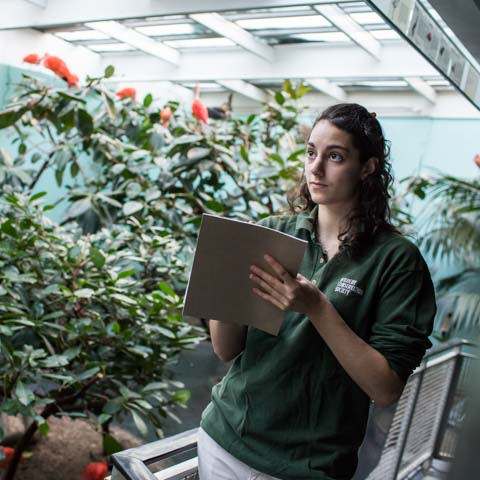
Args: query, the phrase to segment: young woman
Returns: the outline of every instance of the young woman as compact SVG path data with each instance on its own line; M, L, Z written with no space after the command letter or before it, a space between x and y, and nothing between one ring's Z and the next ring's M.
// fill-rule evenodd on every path
M214 320L209 321L214 351L224 361L235 359L224 380L213 388L211 402L203 413L198 445L201 480L219 479L346 480L353 476L357 462L357 451L364 437L370 400L386 406L398 400L408 377L419 363L430 343L428 339L436 310L433 286L428 269L418 249L389 223L388 188L392 180L387 146L378 120L361 105L341 104L327 108L315 122L307 144L304 174L300 188L301 212L293 215L268 217L261 224L308 240L308 246L298 275L294 278L273 258L266 254L275 276L252 264L250 278L255 293L285 312L279 336L275 337L256 329Z

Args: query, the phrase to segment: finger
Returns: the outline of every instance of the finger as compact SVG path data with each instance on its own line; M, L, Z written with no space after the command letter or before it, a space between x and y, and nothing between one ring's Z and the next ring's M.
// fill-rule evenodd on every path
M269 302L278 308L283 311L285 311L286 307L280 302L275 298L259 289L253 287L252 291L257 295Z
M270 285L257 275L250 274L250 279L253 281L266 293L277 300L277 301L283 305L288 305L288 296L283 292L277 290Z
M264 255L265 260L270 264L275 272L278 276L284 283L291 284L295 281L294 280L288 271L273 257L268 254Z
M285 292L285 285L281 280L270 274L256 265L252 265L250 269L253 273L262 279L266 282L272 287L277 290Z
M296 279L298 282L305 283L312 283L312 281L308 279L299 273L298 273L296 277Z

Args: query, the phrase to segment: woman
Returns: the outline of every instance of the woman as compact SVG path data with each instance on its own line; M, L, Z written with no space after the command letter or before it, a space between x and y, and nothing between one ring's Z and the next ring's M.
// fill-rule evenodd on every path
M253 264L250 276L255 293L285 312L279 336L275 337L256 329L212 320L210 326L214 350L223 361L236 359L222 382L214 387L211 402L203 413L199 438L199 466L202 480L217 479L351 479L357 465L357 451L364 437L370 400L387 406L398 400L408 377L431 345L428 339L436 310L433 287L428 269L418 249L389 224L388 187L392 180L386 143L378 120L359 104L341 104L327 108L315 122L307 144L304 174L300 188L303 210L295 215L269 217L260 223L307 240L308 246L298 275L294 279L273 257L265 256L275 272L273 276Z

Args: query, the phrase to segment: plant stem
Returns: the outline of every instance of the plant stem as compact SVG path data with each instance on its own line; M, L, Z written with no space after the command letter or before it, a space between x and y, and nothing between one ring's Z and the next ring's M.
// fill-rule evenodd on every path
M12 458L8 465L2 480L13 480L19 463L23 452L29 444L32 439L38 428L38 421L33 421L20 439L16 447Z
M55 152L51 152L48 157L48 158L37 173L35 177L29 187L29 190L32 191L41 176L48 166L50 161L52 158Z
M31 441L38 428L38 421L34 420L29 426L15 447L15 450L12 458L8 465L2 480L13 480L22 455L25 450ZM46 406L41 414L41 415L45 420L60 410L61 405L73 403L74 401L83 396L86 392L100 377L98 375L88 380L78 391L70 395L58 399L56 403L51 403Z

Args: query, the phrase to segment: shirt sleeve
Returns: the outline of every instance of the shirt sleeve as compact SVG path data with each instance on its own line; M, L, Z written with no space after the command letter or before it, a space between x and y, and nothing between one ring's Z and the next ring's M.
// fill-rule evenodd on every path
M426 263L422 260L416 264L423 267L412 270L399 270L387 273L381 285L376 313L369 340L370 345L384 355L391 368L405 381L413 371L420 363L426 351L432 345L428 338L432 331L434 318L436 311L435 294L431 278Z

